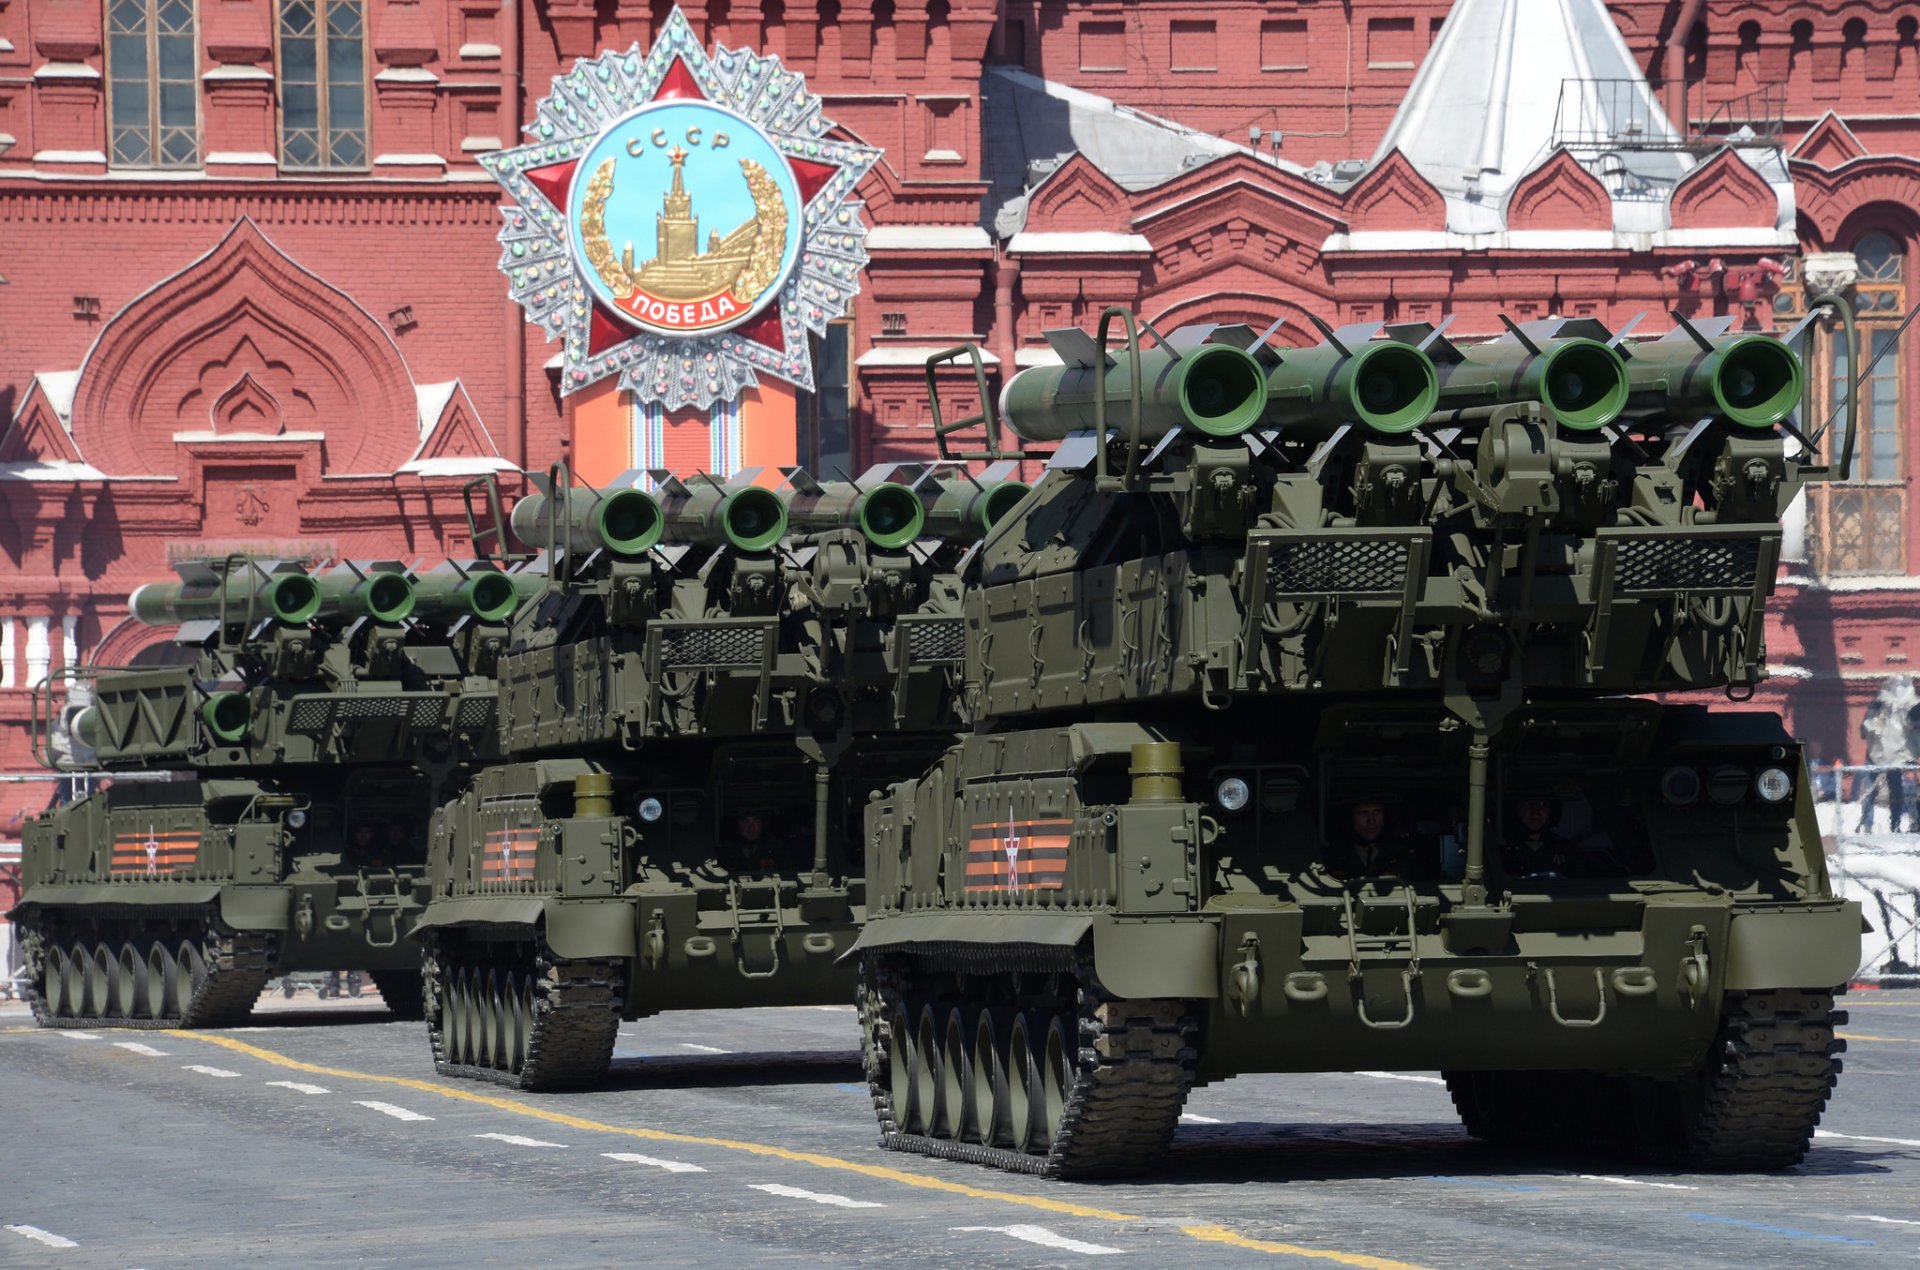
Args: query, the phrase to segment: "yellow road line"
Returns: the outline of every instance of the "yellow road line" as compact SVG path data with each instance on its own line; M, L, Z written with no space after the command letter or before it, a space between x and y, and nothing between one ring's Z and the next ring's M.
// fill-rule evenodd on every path
M1870 1042L1889 1043L1920 1044L1920 1038L1895 1038L1852 1032L1835 1032L1836 1036L1849 1041L1857 1040Z
M310 1074L389 1085L487 1107L588 1132L621 1135L647 1141L708 1146L861 1175L923 1189L1113 1223L1141 1223L1145 1217L1062 1200L977 1187L902 1170L761 1143L605 1123L450 1084L312 1064L230 1037L190 1031L169 1031L165 1035L216 1045L273 1065ZM1249 1239L1215 1225L1184 1225L1177 1228L1194 1239L1262 1252L1329 1260L1373 1270L1424 1270L1415 1264L1357 1254Z

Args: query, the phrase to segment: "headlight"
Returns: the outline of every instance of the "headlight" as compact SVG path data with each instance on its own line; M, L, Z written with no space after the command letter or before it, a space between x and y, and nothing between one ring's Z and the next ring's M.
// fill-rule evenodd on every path
M1793 782L1790 773L1781 768L1769 767L1759 772L1754 782L1754 792L1763 803L1779 804L1788 800L1793 795Z
M1707 789L1708 797L1715 804L1725 806L1735 805L1744 799L1750 786L1751 777L1748 770L1738 766L1721 766L1712 770Z
M640 800L637 806L637 812L640 819L646 823L653 823L659 821L664 813L664 806L659 799L649 796Z
M303 809L296 808L288 812L285 817L285 822L288 828L298 830L306 825L308 818L307 812Z
M1692 768L1681 766L1669 767L1662 775L1660 785L1662 797L1670 804L1683 806L1693 803L1701 794L1701 780L1699 774Z
M1224 811L1232 813L1242 810L1250 800L1250 787L1244 779L1237 777L1227 777L1218 783L1215 794L1217 805Z

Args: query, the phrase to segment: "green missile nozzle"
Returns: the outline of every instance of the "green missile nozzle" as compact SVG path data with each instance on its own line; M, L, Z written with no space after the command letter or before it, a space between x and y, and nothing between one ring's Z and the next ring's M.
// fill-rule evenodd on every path
M662 490L660 504L665 540L716 547L729 546L744 552L762 552L774 546L788 531L788 509L785 500L771 489L751 483L751 479L720 483L701 477L688 485L664 471L651 473Z
M316 615L328 618L349 618L368 617L383 623L398 623L414 611L415 603L415 587L404 574L388 571L374 571L361 576L351 572L333 572L313 579L317 592Z
M1159 439L1176 427L1190 427L1210 437L1237 437L1259 422L1267 399L1261 365L1242 349L1223 344L1205 344L1180 351L1163 346L1138 353L1142 399L1139 404L1139 439ZM1131 425L1130 403L1133 367L1126 353L1110 354L1111 364L1101 373L1088 361L1062 366L1032 367L1013 376L1001 392L1000 415L1021 436L1035 441L1056 441L1096 425L1096 396L1103 384L1107 396L1106 425L1124 435Z
M83 745L93 748L98 748L98 729L99 715L97 706L87 706L75 714L70 725L70 734Z
M1310 427L1326 431L1350 421L1384 434L1402 434L1413 430L1431 414L1438 399L1437 374L1432 360L1418 348L1394 340L1369 340L1349 345L1331 341L1310 348L1277 350L1280 362L1266 374L1268 396L1262 422L1284 428Z
M209 695L201 710L202 718L215 738L225 744L236 744L246 739L250 731L252 712L250 699L243 693L232 691L218 691Z
M789 526L796 532L819 532L848 527L857 528L874 546L893 550L919 539L926 525L926 511L919 496L905 485L881 481L863 485L850 482L815 482L798 468L786 471L793 487L786 497Z
M1541 402L1564 427L1589 432L1606 426L1618 418L1628 403L1628 368L1618 352L1599 340L1576 336L1564 338L1505 339L1456 349L1458 360L1440 362L1440 400L1451 406L1467 408L1525 401Z
M979 483L962 480L950 484L922 486L926 509L927 532L954 542L972 542L981 537L1008 514L1025 498L1032 487L1018 480L990 480Z
M1800 402L1805 384L1799 356L1781 340L1767 334L1745 334L1712 339L1663 339L1635 344L1627 367L1632 393L1629 409L1640 415L1709 410L1744 428L1771 429L1787 419Z
M654 497L643 490L616 486L602 490L575 487L564 501L566 522L559 537L573 550L590 551L603 548L620 556L641 556L660 541L664 527L660 505ZM550 545L552 496L534 493L516 503L509 519L514 532L524 545L537 551Z
M194 621L225 621L232 623L273 619L293 626L307 623L321 611L321 588L314 577L300 572L272 574L263 582L251 571L226 577L208 571L181 582L143 584L129 596L129 608L135 620L150 626L174 625Z
M518 607L523 597L509 574L477 569L464 576L456 572L438 572L421 575L414 582L417 605L414 615L424 622L451 622L470 615L487 624L505 621Z

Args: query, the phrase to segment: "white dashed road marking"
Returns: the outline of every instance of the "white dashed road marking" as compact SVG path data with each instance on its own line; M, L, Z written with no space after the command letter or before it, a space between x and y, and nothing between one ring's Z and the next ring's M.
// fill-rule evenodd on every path
M1192 1113L1182 1113L1179 1118L1180 1123L1205 1124L1221 1124L1222 1120Z
M810 1201L831 1206L854 1209L881 1208L887 1206L879 1202L858 1200L839 1195L815 1192L779 1184L753 1184L750 1188L775 1195Z
M1698 1190L1698 1187L1689 1185L1646 1181L1637 1179L1606 1175L1574 1175L1580 1180L1675 1190Z
M132 1041L114 1042L115 1047L145 1056L156 1057L167 1056L167 1052L156 1049L143 1043Z
M519 1135L495 1132L472 1135L477 1138L494 1140L513 1145L531 1147L564 1148L569 1144L556 1143Z
M74 1241L51 1233L34 1226L22 1224L6 1225L8 1230L45 1245L56 1248L74 1248L80 1246Z
M331 1092L324 1087L306 1083L293 1081L269 1081L267 1086L285 1088L306 1095L322 1095Z
M603 1153L603 1157L616 1161L644 1165L675 1173L703 1173L707 1171L703 1167L683 1162L661 1159L637 1153L616 1153Z
M1813 1136L1817 1139L1833 1139L1912 1147L1920 1147L1920 1140L1845 1134L1816 1128Z
M681 1047L700 1052L716 1054L726 1054L732 1052L716 1047L694 1043L681 1043Z
M1920 1221L1891 1218L1883 1216L1856 1214L1847 1216L1847 1220L1858 1220L1905 1226L1920 1226Z
M974 1226L950 1228L952 1232L979 1232L1003 1234L1022 1241L1058 1250L1088 1255L1121 1255L1125 1250L1069 1238L1037 1225L1016 1224L1007 1226Z
M62 1029L54 1029L55 1034L68 1039L84 1041L90 1041L102 1039L98 1035L82 1031Z
M357 1100L355 1105L368 1108L403 1121L429 1121L434 1118L386 1102Z
M223 1078L238 1078L240 1074L229 1070L198 1064L183 1065L183 1069L212 1077Z
M1351 1074L1364 1077L1436 1085L1444 1085L1445 1081L1440 1077L1423 1076L1381 1071L1359 1071Z

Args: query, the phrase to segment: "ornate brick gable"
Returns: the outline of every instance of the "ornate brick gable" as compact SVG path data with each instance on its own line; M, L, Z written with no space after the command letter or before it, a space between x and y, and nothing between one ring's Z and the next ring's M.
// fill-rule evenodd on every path
M1375 166L1347 192L1344 209L1353 231L1426 229L1435 230L1445 228L1447 215L1444 197L1413 165L1397 148Z
M173 475L180 469L175 444L183 435L201 439L324 433L322 470L340 473L392 472L413 453L419 443L417 402L410 376L391 336L350 297L299 266L273 246L251 220L241 219L211 252L141 295L106 324L83 365L72 411L72 442L87 460L111 475Z
M1565 149L1556 151L1517 182L1509 197L1506 215L1509 230L1612 230L1612 199L1602 184Z
M1814 125L1790 151L1790 158L1831 170L1868 153L1867 149L1844 122L1830 110Z
M81 458L64 421L43 380L36 378L0 443L0 462L80 462Z
M1729 147L1718 152L1676 185L1669 199L1671 224L1676 228L1726 228L1774 225L1779 201L1772 187Z
M1081 153L1077 152L1031 193L1024 228L1028 232L1110 231L1128 218L1129 198L1127 192L1107 177Z
M1804 224L1815 226L1824 244L1840 244L1849 237L1846 224L1855 214L1873 205L1920 210L1920 160L1901 156L1878 155L1858 158L1830 171L1797 158L1789 164L1796 188L1797 209Z

